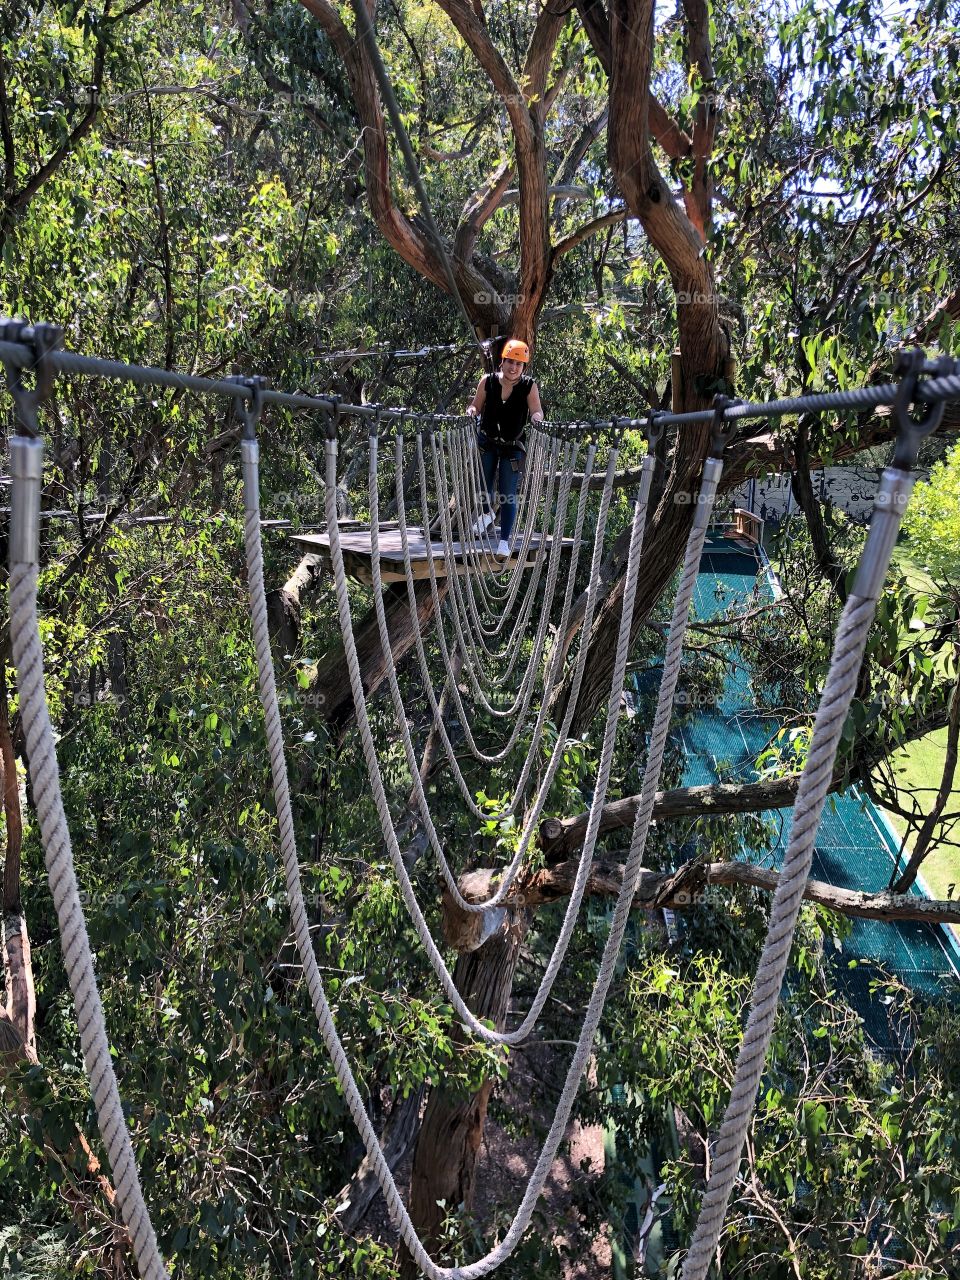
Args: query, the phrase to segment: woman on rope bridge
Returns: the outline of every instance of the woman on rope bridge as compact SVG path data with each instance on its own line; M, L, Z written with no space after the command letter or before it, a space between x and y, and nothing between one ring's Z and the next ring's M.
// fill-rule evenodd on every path
M480 536L494 524L494 509L499 498L500 508L500 539L495 553L503 559L510 555L512 534L516 517L517 492L526 452L524 431L528 418L535 424L544 420L537 383L524 371L531 358L528 344L516 339L509 339L503 347L499 371L484 375L466 412L471 416L479 416L477 438L489 507L476 521L472 532Z

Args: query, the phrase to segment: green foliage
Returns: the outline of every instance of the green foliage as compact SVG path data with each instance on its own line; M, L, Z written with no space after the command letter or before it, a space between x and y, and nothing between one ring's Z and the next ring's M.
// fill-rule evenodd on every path
M183 395L62 377L51 422L48 493L75 518L45 526L41 588L48 680L74 848L121 1085L151 1210L178 1277L395 1276L393 1245L344 1236L332 1207L362 1155L313 1018L291 946L244 598L238 470L222 406ZM341 64L313 18L292 0L255 8L246 38L225 6L104 7L84 0L41 0L0 13L0 64L6 107L0 311L65 325L69 345L94 354L210 373L266 372L275 384L428 407L466 387L477 371L461 362L319 361L327 351L379 343L406 348L460 337L454 305L385 247L369 216L357 124ZM856 384L945 293L956 258L958 39L940 5L882 18L878 4L730 5L711 14L716 86L684 71L681 24L669 16L658 29L654 91L684 129L714 90L724 105L711 170L719 199L708 246L745 396ZM949 1268L957 1221L956 1029L894 989L877 994L914 1029L910 1050L891 1062L875 1060L821 956L838 923L807 911L752 1139L757 1186L747 1181L723 1244L725 1276L784 1271L782 1218L797 1241L804 1280L866 1274L865 1266ZM421 1082L466 1091L507 1071L504 1054L463 1046L402 909L355 741L331 742L313 692L317 665L337 636L328 598L316 596L289 676L277 654L308 913L337 1021L375 1121ZM701 1141L721 1113L767 908L759 892L720 894L695 909L678 950L658 952L639 930L620 971L579 1118L617 1127L617 1160L632 1173L655 1143L670 1176L672 1213L682 1235L698 1205ZM93 1180L56 1159L80 1132L100 1154L36 831L28 820L22 877L37 983L40 1067L0 1085L0 1275L109 1274L110 1244ZM630 222L557 259L539 334L537 370L551 415L601 417L640 411L666 387L677 317L674 282ZM465 200L505 160L505 110L435 7L404 3L381 11L378 31L442 230L451 235ZM789 712L786 743L773 744L764 768L791 769L800 760L838 606L795 527L778 546L793 622L772 611L750 624L761 704ZM870 643L870 687L854 708L846 745L896 737L956 672L950 654L930 647L949 598L900 585L884 600ZM269 413L262 424L265 514L313 524L322 512L322 429L308 417ZM553 68L565 85L543 135L551 174L606 100L606 76L572 12ZM954 578L956 452L918 492L908 536L925 563ZM571 1040L607 930L606 911L591 906L544 1021L545 1039ZM430 790L440 836L460 860L503 858L516 846L517 822L476 828L442 777ZM577 172L578 199L552 205L555 243L617 202L601 132ZM546 812L566 816L587 803L599 744L596 727L567 746ZM610 798L639 789L651 692L641 682L614 761ZM484 226L477 259L510 292L518 254L518 208L505 203ZM574 1249L542 1218L502 1275L557 1277ZM539 9L490 4L486 23L515 69ZM591 1184L581 1221L595 1237L625 1214L625 1192L613 1177ZM766 830L750 818L703 825L701 839L721 857L761 845ZM365 514L363 430L341 440L344 507ZM372 713L391 795L410 791L391 710ZM537 914L520 972L518 1004L551 946L561 908ZM699 697L717 690L717 664L703 654L685 664L684 688ZM481 1234L451 1205L450 1253L475 1257ZM650 837L649 865L671 866L683 834L663 823ZM267 582L282 583L296 556L278 534L267 534ZM505 797L516 774L511 761L472 780L482 797ZM414 874L431 925L439 932L435 871L424 856ZM863 535L838 518L830 537L842 565L852 565ZM853 428L826 422L810 444L826 456ZM651 630L631 658L655 671L663 645ZM391 140L397 207L415 206ZM689 177L692 160L658 158L674 183ZM129 511L174 517L169 525L125 526ZM611 541L630 515L619 493L609 518ZM400 673L408 706L423 705L417 677ZM679 783L683 761L673 743L663 781ZM65 1196L76 1179L91 1209L74 1213ZM642 445L628 435L620 463L636 466ZM948 318L937 335L944 351L958 350ZM532 1117L512 1112L512 1132L535 1130ZM97 115L84 122L102 61ZM359 615L370 593L354 586L350 602ZM694 1128L677 1142L679 1111ZM94 530L81 514L105 510Z
M954 445L944 459L933 466L928 480L916 484L903 520L903 525L909 549L934 578L955 588L960 584L960 445Z

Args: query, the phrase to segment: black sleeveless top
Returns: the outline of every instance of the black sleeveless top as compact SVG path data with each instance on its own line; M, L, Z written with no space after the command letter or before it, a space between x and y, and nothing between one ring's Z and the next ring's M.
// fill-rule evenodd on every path
M496 373L487 374L485 381L485 400L480 419L480 429L492 446L525 448L524 430L528 416L528 398L534 384L534 378L525 375L520 377L505 402L501 382Z

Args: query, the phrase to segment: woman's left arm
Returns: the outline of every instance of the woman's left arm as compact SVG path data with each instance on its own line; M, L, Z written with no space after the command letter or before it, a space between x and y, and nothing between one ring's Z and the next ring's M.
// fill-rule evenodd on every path
M531 416L531 421L536 424L544 422L544 415L541 404L539 389L534 381L528 399L528 403Z

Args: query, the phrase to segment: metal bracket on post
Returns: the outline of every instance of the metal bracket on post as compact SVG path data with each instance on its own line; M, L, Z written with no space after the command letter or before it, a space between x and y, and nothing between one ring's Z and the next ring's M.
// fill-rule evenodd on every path
M9 564L39 564L39 526L43 471L43 441L39 438L38 407L52 394L56 371L50 356L62 343L62 329L49 324L29 325L19 321L0 320L0 340L27 346L34 356L28 367L15 366L11 361L3 362L16 413L17 433L10 441L10 459L12 480ZM30 389L23 384L24 368L29 368L35 373L35 385Z
M876 495L867 538L853 586L853 594L860 598L876 600L880 594L899 531L901 521L913 489L916 477L913 470L921 441L935 430L943 418L945 401L930 404L921 418L912 417L908 408L916 401L918 381L921 375L940 376L953 372L954 362L947 357L930 363L920 349L899 352L894 371L902 377L893 405L897 434L892 465L883 471Z
M241 456L245 503L249 511L259 508L259 444L257 438L257 429L263 406L263 393L267 385L267 380L260 376L247 377L235 376L227 379L249 389L249 397L235 399L233 410L235 419L242 425Z
M325 439L329 442L338 443L339 427L341 416L341 398L337 395L330 395L328 398L331 402L327 410L326 422L324 432Z
M250 377L238 376L231 377L226 380L249 388L250 396L242 398L237 397L234 402L234 416L242 424L243 440L255 441L257 437L257 430L263 407L263 393L269 384L267 379L258 375Z
M33 357L28 366L18 366L9 361L4 362L8 386L15 404L17 416L18 434L32 438L38 436L37 415L38 405L51 396L56 372L50 357L62 345L63 331L60 327L50 324L31 325L18 320L0 319L0 341L24 346L30 349ZM22 378L26 369L33 370L36 382L33 388L26 388Z
M897 434L895 451L892 466L898 470L909 471L915 466L921 440L936 430L943 418L946 405L945 400L929 404L925 413L919 418L911 416L908 407L916 402L917 385L921 375L936 377L948 375L954 371L954 361L947 356L935 361L928 361L921 349L898 351L894 371L901 379L893 404Z
M646 422L645 433L648 449L648 455L652 455L659 444L662 438L665 429L662 419L667 411L659 408L650 409Z
M380 430L382 422L383 412L383 407L379 404L375 404L371 406L373 412L369 418L368 427L368 434L371 439L379 439Z

